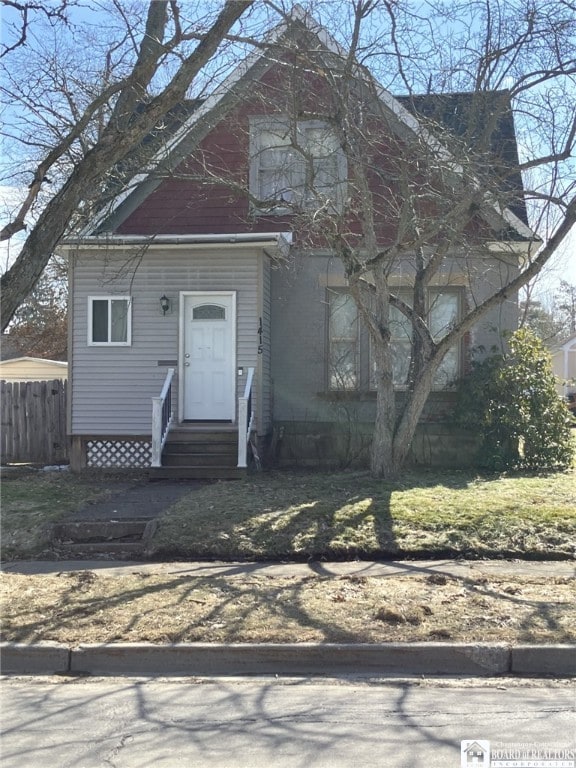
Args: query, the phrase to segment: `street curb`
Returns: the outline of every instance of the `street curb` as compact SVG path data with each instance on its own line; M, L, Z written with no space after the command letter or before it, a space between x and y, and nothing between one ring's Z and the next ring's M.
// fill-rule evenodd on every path
M512 648L512 654L511 673L523 675L543 675L576 676L576 646L569 645L536 646L530 645L520 645Z
M576 645L557 645L547 646L525 645L513 647L502 644L400 643L378 644L239 644L235 645L200 643L161 645L146 643L122 644L84 644L72 649L53 643L32 644L0 643L1 673L5 675L84 674L103 676L174 676L311 675L370 674L495 676L505 675L560 676L576 676Z
M68 647L54 643L47 642L33 645L9 643L0 643L0 674L25 674L36 675L53 674L67 672L71 665L71 651Z

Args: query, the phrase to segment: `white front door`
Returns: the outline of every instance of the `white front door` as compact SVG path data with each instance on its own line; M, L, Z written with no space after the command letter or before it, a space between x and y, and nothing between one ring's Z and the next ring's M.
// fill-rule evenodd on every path
M183 293L182 309L183 333L182 355L183 419L206 421L218 420L234 421L235 415L235 293Z

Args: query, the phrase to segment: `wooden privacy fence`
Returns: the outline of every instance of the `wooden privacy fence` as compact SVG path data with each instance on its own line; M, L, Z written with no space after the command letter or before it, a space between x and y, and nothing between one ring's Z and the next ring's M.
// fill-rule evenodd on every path
M68 461L68 441L66 431L66 413L67 381L59 380L14 382L0 381L1 412L0 455L2 464L13 462L22 462L56 464Z

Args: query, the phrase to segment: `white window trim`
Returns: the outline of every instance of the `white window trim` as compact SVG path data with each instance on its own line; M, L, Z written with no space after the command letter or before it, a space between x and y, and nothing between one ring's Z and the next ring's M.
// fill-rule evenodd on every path
M269 205L259 198L260 188L260 164L259 159L262 148L260 144L260 135L263 131L276 129L288 134L290 127L290 119L285 116L254 116L249 118L250 133L249 150L250 154L249 171L249 187L251 195L260 202L252 204L252 209L260 215L281 215L292 212L297 207L308 209L313 208L313 201L309 201L306 186L306 178L303 178L300 187L303 193L300 199L296 199L295 204L282 205L280 200L276 205L272 199ZM347 160L343 151L337 150L338 164L338 180L335 184L336 189L334 210L341 211L343 207L347 192ZM326 128L327 124L323 121L311 119L312 120L298 120L296 124L297 134L305 129Z
M87 340L88 346L107 347L122 347L131 346L132 342L132 297L128 295L109 295L94 295L88 296L87 310L88 318L88 327ZM93 341L93 301L108 301L108 333L110 336L111 328L111 301L127 301L127 324L126 341Z

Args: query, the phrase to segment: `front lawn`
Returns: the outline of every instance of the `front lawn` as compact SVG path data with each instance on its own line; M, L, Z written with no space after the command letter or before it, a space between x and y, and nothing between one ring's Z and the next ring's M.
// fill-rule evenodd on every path
M333 576L312 562L309 574L273 576L266 571L242 574L232 565L228 574L202 576L196 572L147 574L134 569L115 577L98 570L30 576L7 572L0 575L0 588L5 640L19 642L50 640L74 645L80 642L373 642L435 640L558 643L575 642L576 624L573 577L539 575L538 569L519 575L513 567L499 575L481 572L461 577L408 569L405 573L372 578L363 575ZM573 558L576 540L576 476L573 472L537 477L478 477L470 473L423 473L407 475L400 484L385 484L364 473L315 474L278 472L252 476L248 480L216 483L191 491L162 515L149 552L150 559L193 558L306 560L316 558L460 556L472 557ZM2 511L12 556L29 557L45 539L51 520L114 486L110 481L83 480L67 474L48 477L40 473L4 482ZM40 556L54 555L48 548Z
M307 560L312 558L331 559L446 556L483 557L570 558L576 554L576 475L573 471L540 476L504 476L482 477L466 472L408 474L397 484L384 483L362 472L330 474L275 472L253 476L243 481L220 482L191 492L163 515L150 547L151 558L212 558L228 560L255 559Z
M86 503L106 496L109 492L108 486L88 476L77 476L65 471L47 472L36 470L22 471L14 474L8 471L2 476L1 502L1 555L3 560L34 556L48 547L50 542L51 526L71 512L78 509Z
M391 484L373 479L368 473L355 472L327 473L273 472L253 475L242 481L219 482L193 489L162 515L148 552L151 559L296 560L452 556L476 557L571 558L576 554L576 471L539 476L503 476L481 477L469 472L424 472L407 474L399 483ZM37 472L17 478L6 477L2 485L2 552L4 559L54 555L49 546L50 525L94 499L108 495L123 485L117 477Z

